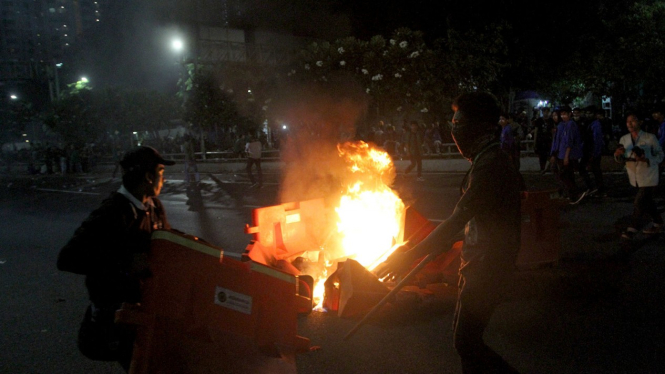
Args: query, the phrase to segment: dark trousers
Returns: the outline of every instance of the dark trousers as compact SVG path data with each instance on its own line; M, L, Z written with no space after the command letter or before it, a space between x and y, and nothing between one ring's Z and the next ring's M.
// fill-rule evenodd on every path
M563 159L557 159L557 172L558 178L563 185L566 193L569 198L573 199L577 197L578 193L578 188L575 179L575 171L578 167L578 160L570 159L568 165L564 165Z
M247 164L246 169L249 178L252 184L257 183L257 181L259 185L262 185L262 178L261 159L259 158L253 158L249 157L247 160ZM256 165L256 166L258 177L256 180L252 172L252 165Z
M631 227L638 228L642 225L642 219L646 216L650 218L655 224L663 224L663 220L657 209L657 207L653 197L656 191L656 186L651 187L637 187L637 193L634 200L634 211L633 211Z
M548 153L540 153L538 154L539 160L540 171L544 171L548 161L550 157Z
M200 180L200 175L198 171L198 167L196 162L192 160L189 160L185 161L185 171L184 169L185 181L186 183L190 183L191 179L191 175L190 175L193 171L195 174L195 181L198 183Z
M412 151L410 154L410 161L411 161L410 165L406 168L405 173L406 174L407 174L412 171L414 167L417 167L417 176L420 177L422 176L422 155L420 154L414 154Z
M454 346L461 358L462 370L463 374L510 373L519 373L510 366L500 355L484 343L483 335L492 315L502 299L502 288L506 286L507 274L497 277L491 277L484 274L477 274L473 276L461 274L459 284L459 291L453 327L454 331Z
M601 164L602 156L598 156L593 158L589 163L591 172L594 176L595 186L599 192L604 192L605 190L603 175L601 168Z
M604 189L603 177L601 167L601 156L590 158L584 157L580 160L579 167L579 174L583 179L587 189L592 190L596 187L599 191L603 191ZM589 169L594 177L593 182L589 173Z

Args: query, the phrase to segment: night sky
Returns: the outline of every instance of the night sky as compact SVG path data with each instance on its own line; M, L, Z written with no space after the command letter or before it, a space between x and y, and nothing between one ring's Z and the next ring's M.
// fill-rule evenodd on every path
M461 31L470 28L480 29L493 22L506 21L511 28L504 33L507 45L522 59L536 61L553 61L564 53L566 44L581 42L577 36L580 32L595 27L602 20L603 14L611 11L599 0L575 3L571 0L531 2L500 0L490 2L475 0L437 2L421 0L368 0L364 1L350 0L243 0L238 3L241 16L236 18L230 26L272 30L296 35L330 40L350 36L366 39L378 34L388 37L396 28L405 27L424 32L425 40L429 42L446 35L449 26ZM219 9L220 2L215 0L114 0L108 13L112 16L98 34L90 39L89 64L97 69L98 82L120 84L124 82L161 89L173 86L172 78L175 70L175 57L168 47L169 31L190 23L219 25L222 19ZM198 13L193 4L200 1ZM612 5L626 2L619 0Z

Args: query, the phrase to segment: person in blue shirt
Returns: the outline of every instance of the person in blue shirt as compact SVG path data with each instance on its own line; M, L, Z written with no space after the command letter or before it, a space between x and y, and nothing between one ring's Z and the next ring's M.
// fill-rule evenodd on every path
M588 171L590 168L590 161L592 157L594 140L593 142L593 134L591 130L589 117L585 116L579 107L572 108L572 119L577 125L582 143L582 154L577 167L577 171L582 178L586 187L586 192L588 196L591 191L596 189L592 179L591 178Z
M501 127L500 138L500 148L509 155L516 169L520 170L520 152L519 139L515 133L515 124L513 119L513 115L509 113L503 113L499 118L499 126Z
M502 114L499 118L499 126L501 127L500 138L500 148L510 156L511 160L515 163L514 159L515 139L512 133L512 129L508 122L510 115L506 114Z
M595 114L595 119L589 126L587 136L584 141L590 143L587 145L588 151L587 169L591 171L594 176L595 187L589 192L589 195L605 196L605 189L601 165L601 161L603 150L605 146L603 127L601 120L604 115L604 109L598 109Z
M577 124L571 119L571 108L568 106L562 106L560 110L562 120L557 127L557 131L554 138L551 151L551 164L557 164L561 181L564 186L564 193L569 200L571 204L577 204L584 198L586 192L579 193L577 185L575 181L575 171L578 168L579 160L582 156L582 142L579 130Z

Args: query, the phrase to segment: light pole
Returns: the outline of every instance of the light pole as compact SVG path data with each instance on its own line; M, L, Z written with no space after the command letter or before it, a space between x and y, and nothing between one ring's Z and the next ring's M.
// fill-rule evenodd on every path
M54 73L55 83L56 97L59 101L60 97L60 91L59 76L58 69L62 67L63 63L55 63Z

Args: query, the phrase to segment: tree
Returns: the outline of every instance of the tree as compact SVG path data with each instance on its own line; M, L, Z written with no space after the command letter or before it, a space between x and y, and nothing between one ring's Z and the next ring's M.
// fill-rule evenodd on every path
M239 117L236 104L230 97L233 91L224 91L219 83L217 73L212 66L195 66L191 63L188 67L188 79L181 83L181 90L179 94L184 101L183 106L184 110L183 119L191 125L199 128L201 132L218 130L220 126L227 128L239 123Z
M82 90L80 91L72 91L62 96L61 99L53 103L50 109L43 118L46 125L61 136L63 140L66 144L84 144L89 141L93 141L97 139L100 132L98 125L97 117L92 109L93 93L91 90Z
M57 133L61 135L64 141L69 144L84 144L88 142L102 142L111 139L114 144L118 141L128 147L133 140L132 133L143 134L148 133L159 141L158 131L168 129L170 120L180 117L180 107L178 99L173 96L153 91L141 90L132 90L117 88L109 88L98 90L82 85L78 82L68 85L69 89L60 100L56 101L44 117L45 123Z
M36 114L31 104L25 101L16 99L12 99L0 107L0 112L2 123L2 127L0 130L0 146L10 142L13 144L18 140L25 129L26 125L34 118Z
M651 110L654 104L663 102L665 98L665 66L660 62L665 54L665 4L661 1L639 1L630 5L626 11L622 12L615 18L605 21L606 28L608 33L596 67L599 74L592 76L590 80L620 103L639 109Z

